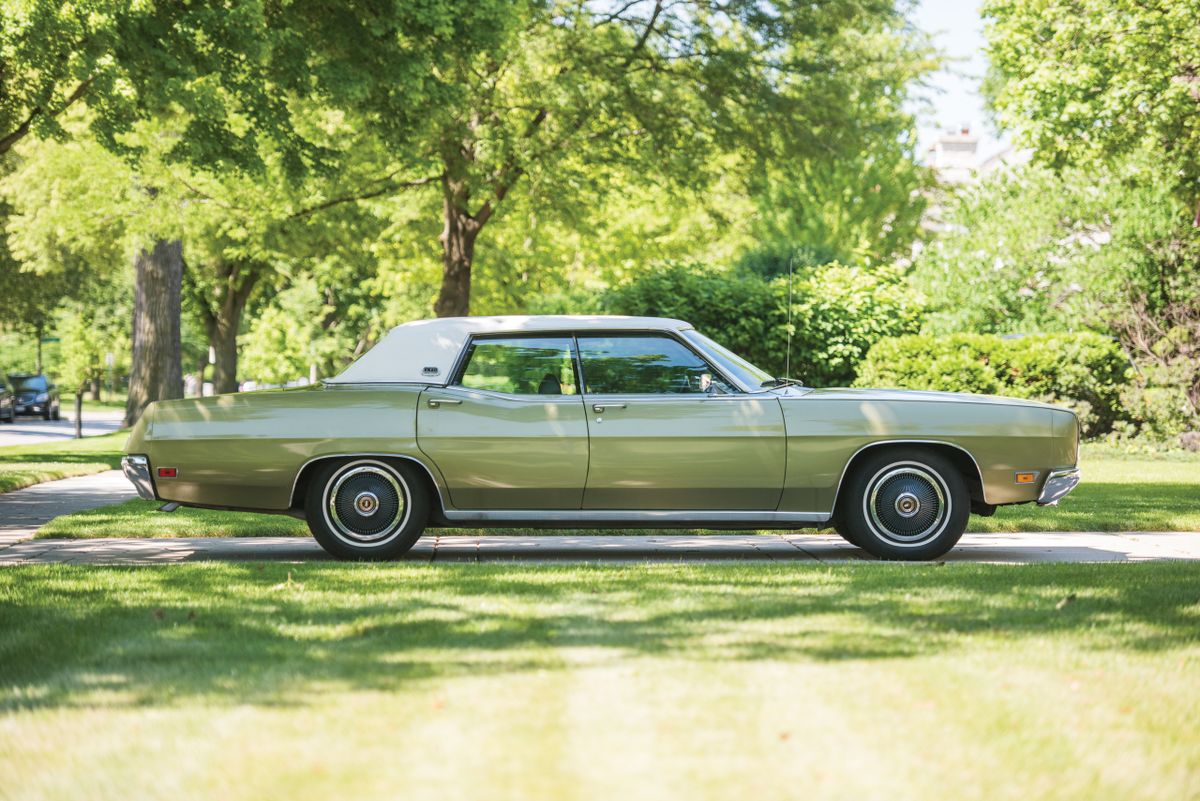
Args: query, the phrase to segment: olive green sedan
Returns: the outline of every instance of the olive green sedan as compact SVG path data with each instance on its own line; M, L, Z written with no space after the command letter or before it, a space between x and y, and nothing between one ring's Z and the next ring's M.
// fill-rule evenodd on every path
M1047 404L1003 398L920 391L810 388L770 375L679 320L604 316L516 316L426 320L399 326L339 376L312 387L160 402L150 406L129 435L123 466L141 496L177 505L290 514L305 518L318 543L337 558L395 559L411 547L427 527L622 527L793 528L833 525L846 540L883 559L924 560L942 556L958 542L971 513L991 515L999 504L1054 504L1077 484L1078 423L1074 413Z

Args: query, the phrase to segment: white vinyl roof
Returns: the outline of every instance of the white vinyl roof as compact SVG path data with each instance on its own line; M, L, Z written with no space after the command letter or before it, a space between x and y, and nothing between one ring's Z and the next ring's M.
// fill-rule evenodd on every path
M450 380L455 361L470 336L476 334L522 333L544 331L629 330L686 330L692 328L689 323L675 319L647 317L546 315L442 318L410 322L393 328L382 340L335 378L327 379L326 383L342 384L365 383L419 383L444 385Z

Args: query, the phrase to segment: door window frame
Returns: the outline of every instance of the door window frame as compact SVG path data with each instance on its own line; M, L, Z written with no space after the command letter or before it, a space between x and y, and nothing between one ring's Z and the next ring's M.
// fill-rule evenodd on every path
M586 373L583 367L578 342L579 337L665 338L677 343L695 356L716 377L732 388L733 392L724 394L726 397L746 394L739 384L715 366L709 358L673 331L655 329L647 330L624 329L622 330L601 330L581 332L574 332L575 350L583 395L593 397L634 397L638 398L672 400L702 399L721 396L713 394L700 392L690 393L675 393L631 392L610 393L592 392L586 381Z
M581 370L576 341L572 333L555 331L523 331L510 333L496 332L469 335L458 357L451 373L452 379L445 387L470 392L480 392L499 397L517 399L534 399L540 402L550 399L574 400L583 396L583 388ZM513 339L562 339L568 343L568 351L572 366L572 371L577 391L573 394L510 393L493 390L465 386L462 382L474 347L478 342Z
M571 330L562 330L470 333L450 372L452 379L444 386L470 392L481 392L500 397L522 399L581 398L585 396L602 397L631 397L676 400L747 396L754 395L712 362L709 357L676 331L659 329L619 329ZM735 390L725 395L713 395L705 393L596 393L587 389L579 348L579 337L609 337L613 336L667 338L681 345L699 359L711 372ZM473 346L480 341L522 338L561 338L569 340L573 372L578 390L575 395L514 394L463 386L462 382Z

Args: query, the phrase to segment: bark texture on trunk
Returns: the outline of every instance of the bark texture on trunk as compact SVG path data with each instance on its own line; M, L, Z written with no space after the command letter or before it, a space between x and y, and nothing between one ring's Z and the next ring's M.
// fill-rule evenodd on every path
M133 425L150 402L183 397L180 326L183 261L180 240L158 240L151 251L141 250L135 258L135 300L133 316L133 344L129 394L125 415L125 426Z
M480 219L471 215L468 209L469 194L464 181L443 177L444 212L444 230L440 237L443 260L443 279L434 310L437 317L467 316L470 312L471 273L476 239L486 218Z
M238 391L238 350L237 339L243 315L250 296L266 268L255 264L236 264L228 263L217 266L218 286L212 296L202 299L200 306L207 336L215 356L213 375L214 392L219 395Z

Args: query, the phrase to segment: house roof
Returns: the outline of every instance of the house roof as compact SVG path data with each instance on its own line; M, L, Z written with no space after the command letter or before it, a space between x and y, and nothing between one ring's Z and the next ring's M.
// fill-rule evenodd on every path
M587 331L592 330L687 330L693 326L681 320L654 317L547 315L514 316L440 318L410 322L395 327L376 345L336 377L325 382L337 384L372 383L418 383L444 385L450 380L455 361L470 336L480 334Z

